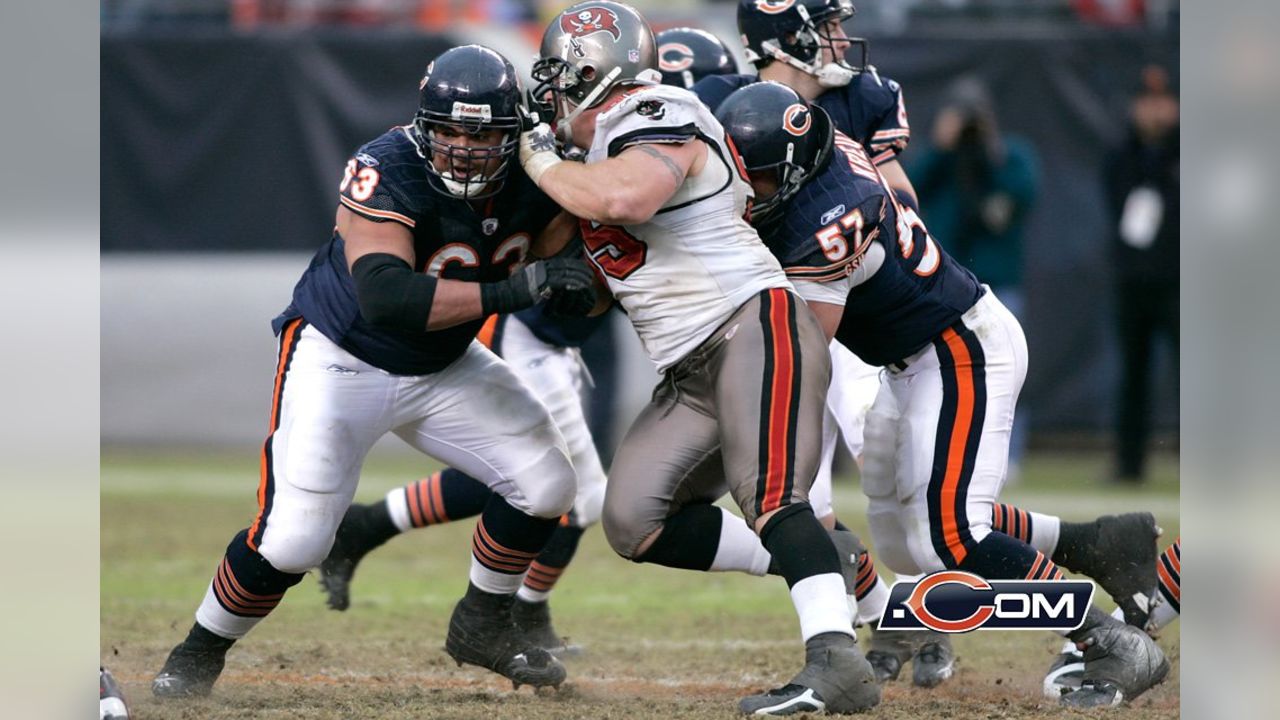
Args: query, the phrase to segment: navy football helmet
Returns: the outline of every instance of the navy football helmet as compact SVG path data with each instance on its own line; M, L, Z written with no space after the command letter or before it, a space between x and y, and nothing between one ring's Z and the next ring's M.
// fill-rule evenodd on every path
M481 45L465 45L448 50L429 64L420 85L420 104L412 125L430 175L430 186L443 194L465 199L487 198L501 190L517 147L521 125L522 86L515 68L504 56ZM503 132L497 145L476 146L449 140L465 136L474 137L495 129ZM445 169L437 168L436 160L444 158ZM445 125L451 138L439 137ZM495 159L501 162L493 167Z
M823 87L842 87L867 66L867 42L860 38L834 38L823 30L823 25L833 19L842 22L853 16L856 11L850 0L739 0L737 20L747 57L758 69L774 61L783 62L815 77ZM844 52L835 53L835 62L823 63L822 52L824 48L833 48L837 42L851 44ZM845 58L856 48L861 57L857 64L852 64Z
M658 50L658 66L664 84L688 89L705 76L734 74L738 72L737 64L727 46L715 35L704 30L687 27L678 27L665 30L656 35Z
M774 171L778 190L766 197L757 197L752 206L752 224L768 224L781 218L779 210L807 181L821 172L830 158L834 140L834 128L827 114L819 107L808 103L789 87L775 82L758 82L736 90L718 108L716 116L737 149L749 174Z

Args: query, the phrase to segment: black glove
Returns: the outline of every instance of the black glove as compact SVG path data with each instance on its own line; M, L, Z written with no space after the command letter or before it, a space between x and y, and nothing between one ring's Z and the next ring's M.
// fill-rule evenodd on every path
M589 294L594 304L593 274L581 258L557 257L532 263L519 270L506 280L480 284L482 310L485 315L516 312L531 306L558 293L576 294L580 297L575 300L561 299L571 309L583 302L582 296Z
M547 309L551 314L569 316L587 316L596 304L596 294L594 284L594 274L581 255L564 256L560 255L544 261L547 266L548 284L552 284L552 277L557 278L556 283L547 302Z

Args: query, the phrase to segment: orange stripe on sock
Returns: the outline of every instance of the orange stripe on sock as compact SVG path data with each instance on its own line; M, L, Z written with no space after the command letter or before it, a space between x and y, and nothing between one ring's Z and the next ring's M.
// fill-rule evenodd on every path
M1174 599L1180 602L1180 584L1172 578L1168 570L1163 563L1157 562L1157 568L1158 578L1160 582Z
M418 482L413 482L405 486L404 490L406 497L406 504L410 513L411 525L417 529L426 525L426 520L422 515L420 503L418 497Z
M442 492L442 470L433 474L429 479L429 483L431 503L438 523L445 523L450 521L445 509Z

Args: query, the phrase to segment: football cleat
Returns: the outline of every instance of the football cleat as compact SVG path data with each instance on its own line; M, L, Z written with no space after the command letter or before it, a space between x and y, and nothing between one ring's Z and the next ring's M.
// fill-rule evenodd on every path
M121 688L109 671L104 667L100 667L100 720L128 720L130 716L128 707Z
M226 648L192 648L184 641L172 650L161 670L154 679L152 685L153 695L158 698L205 696L209 695L225 664Z
M1102 516L1095 521L1097 530L1096 546L1072 569L1088 576L1110 595L1123 612L1126 623L1139 627L1145 627L1157 592L1156 564L1158 555L1157 540L1160 530L1149 512Z
M344 611L350 607L350 587L356 566L367 553L382 543L374 541L364 530L365 526L360 515L366 511L367 506L352 503L338 528L333 545L328 555L319 566L319 582L326 595L326 603L331 610Z
M806 643L806 665L787 685L763 693L742 698L738 710L747 715L776 716L822 712L843 714L865 711L879 703L881 694L872 669L851 635L833 632L816 635Z
M530 685L534 687L557 686L564 682L566 675L565 667L548 651L532 643L517 628L512 618L511 606L512 597L490 596L482 601L474 601L466 597L456 605L450 621L445 650L459 665L470 664L488 669L510 679L515 687Z
M559 635L552 624L548 601L529 602L516 598L512 606L511 615L516 627L525 637L528 642L546 650L556 657L576 656L582 653L582 646L569 644L567 638Z
M1065 706L1081 708L1117 705L1123 701L1132 700L1164 680L1171 666L1157 644L1141 629L1120 622L1092 608L1086 626L1093 620L1093 625L1082 634L1073 633L1072 637L1083 650L1084 665L1080 688L1062 695L1061 702Z
M1043 683L1043 691L1045 696L1050 699L1057 700L1066 694L1078 689L1082 686L1084 671L1084 663L1083 654L1073 647L1069 650L1065 650L1056 657L1045 676Z
M918 687L931 688L938 686L954 675L955 658L950 639L946 634L929 632L928 638L913 657L912 664L913 668L912 675L913 684Z
M895 630L883 630L876 627L879 623L871 623L870 645L866 658L873 668L877 682L882 684L897 679L903 666L914 654L917 643L918 632Z

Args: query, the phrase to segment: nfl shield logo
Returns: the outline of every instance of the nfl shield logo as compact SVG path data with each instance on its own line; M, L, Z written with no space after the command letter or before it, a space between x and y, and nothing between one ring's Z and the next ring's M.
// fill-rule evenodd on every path
M492 235L497 231L499 222L497 218L485 218L482 222L482 231L487 236Z

